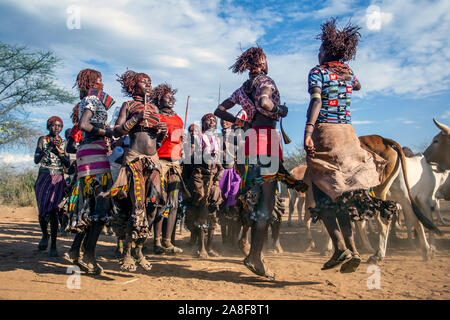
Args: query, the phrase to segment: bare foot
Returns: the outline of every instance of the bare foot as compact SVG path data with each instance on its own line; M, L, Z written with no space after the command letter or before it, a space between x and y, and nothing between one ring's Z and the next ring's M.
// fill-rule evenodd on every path
M209 256L207 252L205 251L198 251L197 253L197 257L201 259L209 259Z
M220 254L215 251L211 249L210 248L207 252L208 255L212 257L220 257Z
M273 249L275 253L282 253L285 251L282 248L280 243L278 242L274 244L274 248Z
M240 239L238 242L239 247L242 253L246 256L248 256L250 252L250 245L248 241Z
M244 260L244 264L249 270L258 275L261 276L268 278L270 280L275 280L275 273L271 271L265 263L264 259L263 258L259 259L252 258L249 256L245 259Z

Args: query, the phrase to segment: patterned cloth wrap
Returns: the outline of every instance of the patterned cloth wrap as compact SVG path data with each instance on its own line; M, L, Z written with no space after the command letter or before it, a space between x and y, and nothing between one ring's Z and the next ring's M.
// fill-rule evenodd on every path
M280 117L274 113L273 113L262 108L258 103L262 88L267 87L272 88L272 93L271 100L276 106L280 106L280 95L275 83L270 77L262 73L261 73L252 80L247 80L240 88L233 92L229 99L236 104L241 105L243 109L247 112L248 117L248 121L251 123L257 111L262 114L272 119L279 121Z
M110 171L102 174L85 176L77 179L72 190L68 203L69 222L67 227L67 231L74 232L83 232L90 225L92 221L101 221L106 222L112 214L112 203L110 198L104 195L111 187L113 182Z
M341 78L335 73L327 68L327 65L322 65L312 68L308 76L308 91L315 87L318 87L322 89L321 95L322 101L322 106L317 121L319 123L351 123L350 108L352 90L357 86L358 81L351 70L350 79L346 80ZM333 64L343 64L339 62L333 62Z
M161 173L162 171L159 159L157 155L149 156L140 154L130 149L128 149L125 155L123 164L120 170L118 177L110 191L110 196L121 198L127 197L131 204L126 212L121 211L117 217L116 213L113 219L113 224L117 228L123 228L123 223L127 223L127 231L134 240L139 239L146 238L150 235L151 225L158 209L164 207L167 198ZM122 217L126 214L126 220Z

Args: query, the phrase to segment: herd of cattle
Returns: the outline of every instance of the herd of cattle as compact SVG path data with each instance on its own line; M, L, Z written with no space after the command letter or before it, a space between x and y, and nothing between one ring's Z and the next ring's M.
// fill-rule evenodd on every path
M392 140L374 135L360 137L361 146L367 150L376 153L388 161L383 174L382 183L374 190L376 196L384 200L389 199L397 202L403 214L405 224L408 230L408 237L412 245L413 233L415 234L416 242L420 243L420 248L424 260L430 260L436 251L434 233L440 236L441 232L433 222L433 217L437 217L441 223L445 224L440 214L439 200L450 200L450 127L433 119L436 126L440 129L440 133L433 138L432 142L423 154L410 157L406 157L400 145ZM374 251L368 237L368 232L375 229L371 221L361 221L355 222L355 229L360 241L361 249L374 253L369 259L369 263L378 263L385 257L389 231L392 222L376 216L377 244ZM290 223L292 214L296 208L300 219L302 211L304 213L303 223L306 228L307 251L316 246L311 233L311 219L308 208L316 206L311 188L304 194L298 193L294 190L289 189L289 214L288 223ZM298 179L303 179L307 184L311 185L308 175L308 168L304 165L300 165L290 171ZM331 250L331 239L327 236L323 237L328 240L321 244L323 251ZM429 241L426 236L425 229L429 230ZM322 227L323 235L327 234Z

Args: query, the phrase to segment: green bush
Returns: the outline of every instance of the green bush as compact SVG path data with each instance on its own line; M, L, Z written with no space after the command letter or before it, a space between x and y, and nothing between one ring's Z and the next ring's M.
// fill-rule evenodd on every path
M23 207L28 206L36 206L36 201L35 197L34 186L37 176L37 172L33 170L21 173L17 173L5 168L0 168L0 204Z

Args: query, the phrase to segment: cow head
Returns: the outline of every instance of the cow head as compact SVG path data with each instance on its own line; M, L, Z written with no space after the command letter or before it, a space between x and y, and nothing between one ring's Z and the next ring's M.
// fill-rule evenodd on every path
M441 132L433 138L431 145L425 150L424 155L428 163L436 163L441 169L446 170L450 170L450 128L446 125L440 123L434 119L432 119Z

